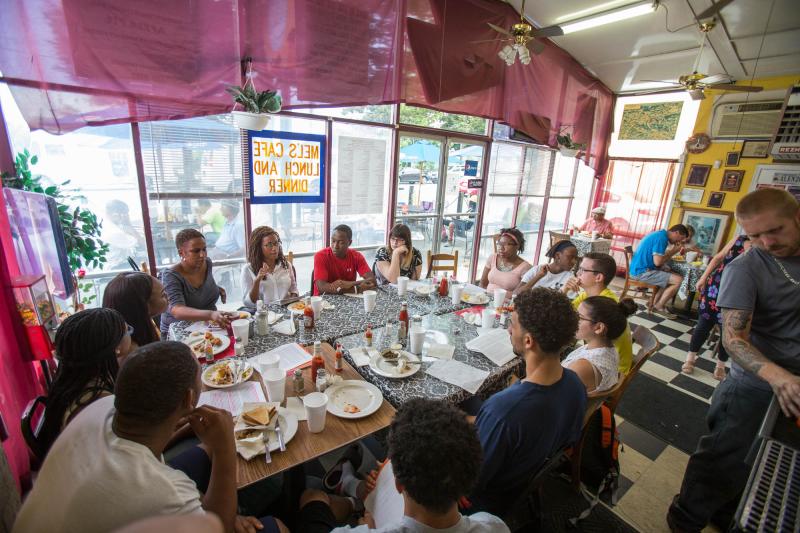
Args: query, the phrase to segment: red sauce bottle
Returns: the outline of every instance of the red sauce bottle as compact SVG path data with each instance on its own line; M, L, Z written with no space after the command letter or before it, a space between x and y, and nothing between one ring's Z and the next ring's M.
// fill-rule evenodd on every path
M319 369L324 369L325 367L324 360L321 353L320 341L315 341L313 349L311 364L311 377L312 383L316 383L317 373Z
M448 294L448 283L447 276L443 274L439 287L439 295L445 298Z
M338 373L342 372L343 368L343 348L341 344L337 342L336 348L334 366L335 371Z
M398 316L399 326L399 337L401 341L405 341L407 337L408 331L409 321L409 317L407 309L407 302L403 301L401 304L401 309Z
M307 299L305 303L305 307L303 312L304 316L304 324L306 330L314 329L315 325L314 313L309 300Z

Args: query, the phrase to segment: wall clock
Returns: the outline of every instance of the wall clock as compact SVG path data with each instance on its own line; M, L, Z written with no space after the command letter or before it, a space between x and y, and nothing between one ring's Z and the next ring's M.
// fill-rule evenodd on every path
M709 147L711 143L711 140L709 136L703 133L699 133L689 138L686 142L686 148L689 153L696 154L702 153L706 151Z

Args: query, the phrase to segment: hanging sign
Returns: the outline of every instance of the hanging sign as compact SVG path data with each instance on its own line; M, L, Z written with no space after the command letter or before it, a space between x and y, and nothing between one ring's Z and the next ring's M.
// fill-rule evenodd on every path
M465 163L464 172L464 176L473 177L477 176L478 170L478 161L471 160L467 160Z
M265 131L248 131L250 183L250 202L256 204L293 203L322 203L324 199L325 153L326 139L324 135L305 134L264 130Z

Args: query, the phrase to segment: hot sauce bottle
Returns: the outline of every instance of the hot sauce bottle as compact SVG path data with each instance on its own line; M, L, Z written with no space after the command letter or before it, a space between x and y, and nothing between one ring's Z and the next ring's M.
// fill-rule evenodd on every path
M409 317L407 309L407 302L403 301L401 304L401 309L398 316L399 328L398 338L401 342L405 342L407 337L409 324Z
M369 324L366 330L364 335L365 337L365 342L367 347L371 347L373 342L373 333L372 329L371 324Z
M320 341L315 341L314 344L312 357L311 364L311 381L316 384L318 370L325 368L324 360L321 354L321 350Z
M341 343L337 342L335 355L334 366L335 371L338 373L342 372L343 368L343 349Z
M305 329L308 330L314 329L315 325L314 313L312 308L310 304L310 300L306 299L305 303L305 307L303 312L304 316L304 321Z
M447 276L443 275L440 282L439 289L439 296L444 297L448 296L448 283Z

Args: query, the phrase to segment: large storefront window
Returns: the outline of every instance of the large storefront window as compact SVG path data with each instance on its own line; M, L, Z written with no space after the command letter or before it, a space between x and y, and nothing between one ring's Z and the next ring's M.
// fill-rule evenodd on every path
M488 122L487 120L479 117L441 112L425 108L401 104L400 106L399 121L401 123L423 127L468 133L478 135L486 135Z

